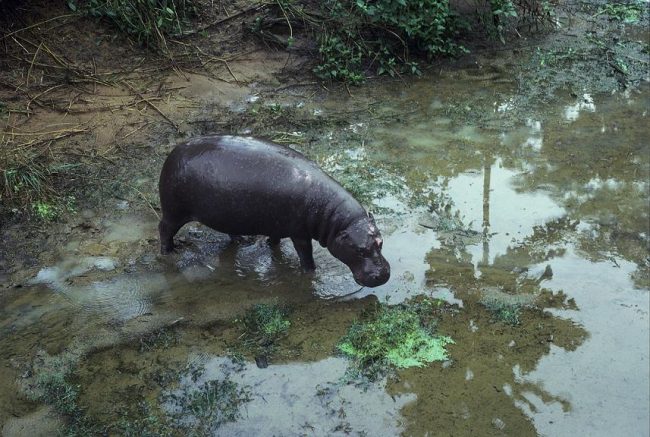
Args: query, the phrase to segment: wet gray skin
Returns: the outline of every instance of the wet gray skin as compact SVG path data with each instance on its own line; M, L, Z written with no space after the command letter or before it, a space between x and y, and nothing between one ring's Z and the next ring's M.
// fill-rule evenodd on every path
M327 299L359 289L334 246L313 251L317 268L313 276L300 275L300 261L288 240L273 248L260 238L231 243L227 236L195 223L186 225L177 237L178 255L157 259L156 217L127 208L111 217L93 219L94 234L77 225L52 261L26 273L22 288L7 290L0 308L0 346L3 371L0 375L0 419L5 435L20 435L20 430L54 427L38 404L26 398L31 383L57 360L73 366L85 414L102 424L116 424L146 402L160 419L174 414L177 407L160 397L226 377L249 390L252 400L241 406L242 415L233 422L209 425L213 435L250 435L251 430L286 435L345 435L357 432L415 435L649 435L649 328L648 182L650 173L647 124L650 90L609 95L584 95L517 112L509 103L514 90L506 83L444 75L403 84L376 89L356 98L384 102L376 111L405 114L398 122L361 120L302 150L351 190L359 190L383 232L383 254L392 267L389 282L339 301ZM421 295L436 296L450 302L436 313L438 332L454 339L448 362L397 371L397 376L371 385L368 391L339 381L347 365L332 352L349 325L378 300L394 304ZM258 369L251 355L240 368L227 356L242 334L234 320L254 304L278 301L292 305L288 334L278 343L266 369ZM497 321L483 302L497 302L521 305L518 326ZM316 106L327 114L350 106L344 95ZM202 376L195 378L186 369L202 367Z
M316 240L350 268L357 284L373 287L386 283L390 276L390 267L381 253L382 238L374 220L347 191L300 153L280 145L250 137L222 136L207 136L193 139L176 147L164 163L161 173L159 187L162 215L159 226L162 254L168 254L174 249L173 237L184 224L191 221L198 221L218 231L232 235L266 235L274 246L283 238L290 237L298 254L303 269L312 272L315 268L312 252L312 240Z

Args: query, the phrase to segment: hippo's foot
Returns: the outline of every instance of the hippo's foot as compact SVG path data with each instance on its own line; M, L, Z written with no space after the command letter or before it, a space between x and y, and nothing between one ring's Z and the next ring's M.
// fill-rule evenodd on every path
M161 244L161 248L160 251L161 255L167 255L178 252L176 246L172 243L170 244Z
M258 368L267 368L268 366L268 360L267 356L263 355L261 355L255 357L255 361Z
M163 218L158 225L161 245L161 254L166 255L171 253L175 251L175 248L173 240L174 236L182 226L185 222L176 221L178 222L171 221Z
M229 234L228 233L231 242L240 243L242 243L246 241L245 237L241 235Z
M267 242L269 246L274 247L280 244L281 239L277 237L268 237Z
M308 239L291 238L297 253L299 257L301 266L304 271L309 272L313 272L315 269L315 263L313 257L313 252L312 241Z

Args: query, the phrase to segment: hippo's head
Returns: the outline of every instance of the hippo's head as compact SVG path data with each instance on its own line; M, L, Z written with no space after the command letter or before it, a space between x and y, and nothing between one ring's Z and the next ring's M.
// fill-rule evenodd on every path
M338 233L328 245L328 250L338 259L349 267L356 282L362 286L375 287L387 282L390 276L390 265L382 255L381 250L383 242L381 235L375 223L371 214L354 222Z

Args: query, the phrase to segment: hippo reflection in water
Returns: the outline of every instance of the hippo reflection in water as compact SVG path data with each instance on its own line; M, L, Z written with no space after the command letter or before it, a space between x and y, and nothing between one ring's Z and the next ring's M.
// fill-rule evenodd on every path
M313 271L315 267L312 251L312 239L316 240L334 256L349 267L357 284L373 287L386 283L390 276L390 266L381 253L382 238L373 218L346 190L311 161L298 152L274 143L250 137L224 136L205 136L177 145L165 161L160 177L159 186L162 216L159 226L162 253L166 254L173 250L173 237L184 224L191 221L198 221L218 231L232 235L267 235L271 244L277 245L281 238L291 238L304 270Z

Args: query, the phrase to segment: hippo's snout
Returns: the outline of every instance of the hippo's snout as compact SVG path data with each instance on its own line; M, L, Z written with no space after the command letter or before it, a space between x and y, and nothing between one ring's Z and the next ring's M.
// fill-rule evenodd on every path
M359 272L353 274L355 281L360 285L368 287L376 287L384 284L390 279L390 267L387 261L383 260L379 267L375 264L369 269L363 269Z

